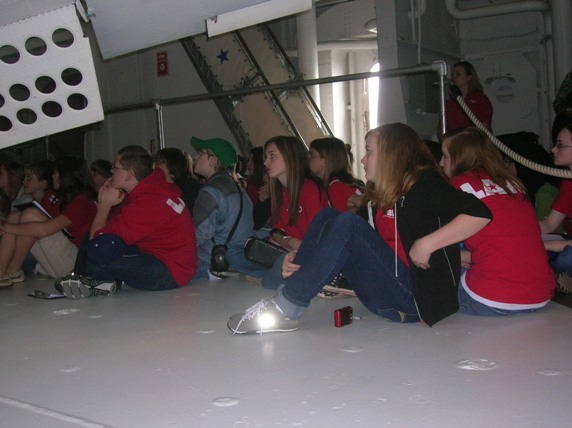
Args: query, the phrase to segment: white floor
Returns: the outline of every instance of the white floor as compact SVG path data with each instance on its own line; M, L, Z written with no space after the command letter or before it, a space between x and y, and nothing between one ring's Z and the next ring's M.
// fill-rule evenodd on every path
M255 284L238 279L200 282L176 291L152 293L124 290L113 296L80 300L40 300L25 296L34 289L52 290L51 281L37 278L0 292L0 428L9 427L234 427L527 427L565 427L570 423L572 392L572 310L553 302L541 313L510 319L489 319L455 315L430 328L418 324L408 325L391 324L371 315L354 297L331 300L315 299L296 333L234 336L225 327L230 314L241 311L270 293ZM358 319L351 325L336 329L333 324L333 310L351 304Z

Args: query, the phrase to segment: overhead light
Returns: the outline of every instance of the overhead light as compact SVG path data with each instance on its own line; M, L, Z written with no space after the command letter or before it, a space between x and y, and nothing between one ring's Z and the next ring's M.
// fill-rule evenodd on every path
M301 12L306 11L311 9L313 0L270 0L265 2L212 17L206 20L207 34L210 37L236 30Z

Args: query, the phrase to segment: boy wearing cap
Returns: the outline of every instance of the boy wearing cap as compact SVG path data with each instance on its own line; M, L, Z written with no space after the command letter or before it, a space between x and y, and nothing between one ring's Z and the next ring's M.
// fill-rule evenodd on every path
M204 140L192 136L191 143L197 153L194 162L194 173L205 178L205 184L201 189L195 202L193 213L193 218L196 228L198 267L195 278L208 278L214 276L224 276L224 274L210 270L211 266L211 253L214 245L224 245L240 213L240 219L227 247L226 257L231 269L254 276L261 276L261 271L244 257L243 246L246 240L253 235L253 223L252 204L250 199L231 174L231 168L237 161L237 153L231 144L226 140L219 138ZM240 212L241 200L242 198L242 212Z
M80 275L62 278L56 285L69 297L77 298L109 293L98 292L99 283L106 280L110 283L125 283L131 287L148 291L155 291L171 289L186 285L195 274L197 264L194 226L191 215L181 198L179 189L174 183L168 183L162 169L152 170L152 156L141 146L127 146L120 150L111 169L112 177L100 188L97 212L91 228L89 239L84 248L86 259L76 262L75 273Z

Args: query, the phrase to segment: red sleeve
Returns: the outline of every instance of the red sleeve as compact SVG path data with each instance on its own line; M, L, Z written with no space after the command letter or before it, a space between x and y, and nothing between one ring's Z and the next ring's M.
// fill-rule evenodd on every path
M78 248L84 236L89 232L95 216L97 209L95 202L85 195L80 195L75 198L62 210L61 214L71 221L71 224L66 228L72 236L71 240Z
M330 202L333 208L339 211L343 212L347 211L347 202L350 196L356 194L356 188L352 186L342 182L338 180L334 180L328 187L328 193Z
M560 186L559 193L556 199L552 205L552 209L561 213L568 217L572 217L572 180L562 180Z

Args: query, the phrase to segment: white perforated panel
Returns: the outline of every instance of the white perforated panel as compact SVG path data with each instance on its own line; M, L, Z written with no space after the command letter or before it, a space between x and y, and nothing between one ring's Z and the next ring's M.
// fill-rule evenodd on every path
M0 27L0 149L33 139L103 120L103 112L89 40L84 37L74 6L70 5Z

